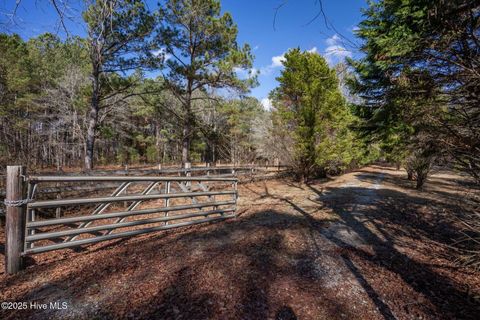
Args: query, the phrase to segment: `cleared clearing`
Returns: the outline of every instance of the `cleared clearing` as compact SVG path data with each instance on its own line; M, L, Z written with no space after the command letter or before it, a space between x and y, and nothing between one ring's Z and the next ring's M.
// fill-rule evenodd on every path
M447 246L458 234L458 227L449 220L455 210L468 210L462 198L468 187L458 184L466 179L447 172L434 174L423 192L416 192L404 177L404 173L388 167L372 166L329 180L304 185L288 180L259 181L240 185L239 217L225 222L157 233L127 240L112 241L91 246L80 252L66 250L34 256L27 270L13 276L0 275L0 301L68 302L68 310L0 312L1 319L31 318L36 319L90 318L247 319L475 319L480 311L480 273L454 266L451 249Z

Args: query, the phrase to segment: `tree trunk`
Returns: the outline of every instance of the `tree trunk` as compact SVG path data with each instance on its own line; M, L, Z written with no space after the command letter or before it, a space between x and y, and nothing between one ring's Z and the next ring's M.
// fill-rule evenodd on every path
M231 163L235 166L236 160L236 156L235 143L235 139L231 139L230 148L230 158Z
M88 117L88 126L86 138L85 168L87 170L93 170L94 149L96 130L98 121L99 105L100 100L99 73L97 70L94 70L92 84L93 86L91 104L91 108Z
M423 177L418 177L420 178L417 178L416 184L416 188L417 190L421 190L423 187L425 180L424 181Z
M396 162L395 165L397 171L400 170L401 166L401 163L400 162Z
M212 140L208 137L207 136L206 143L206 148L205 155L204 159L206 163L211 163L213 159L212 154Z
M192 129L194 122L194 116L192 113L192 108L191 108L193 89L192 91L193 82L193 78L189 77L187 82L186 91L186 99L184 107L185 107L185 118L183 130L182 145L182 167L185 167L185 164L191 162L190 155L190 149L192 137ZM193 65L193 55L191 58L191 62Z
M415 179L415 175L413 169L407 169L407 179L410 181L414 181Z
M183 132L182 145L182 167L184 167L186 163L192 162L190 160L190 151L192 127L190 119L190 115L187 115L187 118L184 124Z
M211 164L212 162L215 167L217 161L216 152L216 143L215 141L212 147L212 155Z

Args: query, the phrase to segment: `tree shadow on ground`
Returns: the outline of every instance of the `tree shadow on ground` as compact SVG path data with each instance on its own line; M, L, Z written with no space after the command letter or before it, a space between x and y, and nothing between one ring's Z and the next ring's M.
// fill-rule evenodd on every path
M449 244L460 233L452 224L446 221L432 221L424 218L418 210L418 206L426 203L425 199L409 196L403 193L387 189L379 190L358 187L340 188L327 188L326 193L337 195L337 199L328 198L328 201L321 201L325 194L310 184L309 188L319 196L318 201L334 211L341 219L339 223L345 225L363 239L373 249L373 253L345 242L342 236L327 234L329 238L338 245L345 248L354 255L372 263L378 267L394 273L401 277L403 281L416 291L422 294L435 306L436 310L430 310L442 318L452 318L475 319L480 307L472 298L464 288L459 288L453 280L445 277L433 270L430 265L416 261L405 254L397 250L397 246L405 246L404 237L415 239L429 239L439 243ZM370 295L386 318L393 316L369 288L364 285L365 289ZM347 259L346 263L357 277L360 283L366 283L353 263ZM361 195L371 195L372 191L376 193L375 201L362 203ZM451 207L448 203L433 202L439 208ZM383 237L372 231L367 223L373 226ZM350 197L346 195L360 195L360 197Z
M284 306L279 309L275 317L275 320L297 320L297 317L292 309L288 306Z
M81 259L79 264L72 261L73 269L65 265L70 261L59 261L40 265L9 278L2 283L3 288L39 280L38 275L58 272L56 268L69 269L61 275L14 298L24 301L41 300L47 302L53 299L66 300L72 305L73 315L90 316L105 319L130 318L149 319L155 318L172 319L184 318L189 319L263 319L276 316L286 316L287 312L271 300L271 285L277 277L288 277L306 287L314 278L302 259L311 255L302 249L285 248L282 231L305 227L304 218L275 211L263 211L257 214L223 224L213 224L185 229L165 237L161 234L114 245L101 252L96 249L75 255ZM344 303L332 298L319 301L328 319L341 319L340 314L353 317L354 313ZM205 286L203 276L211 272L217 272L227 278L217 286L225 287L225 295L210 286ZM232 232L240 232L248 236L254 227L262 239L244 237L232 238ZM109 297L91 304L89 297L107 291ZM41 312L35 310L35 318L40 319L52 318L53 313L49 311ZM280 255L287 255L294 263L293 268L278 261ZM15 313L14 318L29 318L34 311L28 310ZM205 249L201 255L192 258L192 252L198 247ZM245 260L240 266L235 266L235 259L238 255ZM155 289L152 294L146 284L152 282ZM1 311L0 317L13 317L5 311ZM171 261L163 266L155 266L167 259ZM128 305L118 305L118 297ZM108 287L120 281L122 286ZM312 294L322 288L319 283ZM165 272L165 265L172 269ZM292 315L296 306L292 306Z
M321 264L328 256L324 253L329 245L345 249L337 253L336 259L342 262L363 288L384 319L394 319L396 315L383 296L370 283L369 274L357 263L359 259L378 268L397 275L411 288L428 299L429 304L415 306L425 315L434 319L448 319L452 318L475 319L478 313L478 307L464 290L451 280L434 271L430 265L416 261L397 249L405 236L430 238L440 242L448 239L455 230L445 231L449 225L438 227L422 217L418 212L417 204L422 200L391 190L377 190L376 202L359 204L355 195L369 195L373 189L355 187L349 188L327 188L325 193L310 185L310 189L317 194L318 207L330 208L339 218L339 224L358 235L373 251L348 243L342 235L327 231L330 222L316 218L290 199L274 195L266 188L260 195L283 201L293 208L295 213L272 210L258 211L227 222L190 227L167 233L160 233L104 246L72 256L70 260L53 262L39 265L18 275L8 277L0 283L0 289L38 282L36 290L26 290L14 297L16 301L30 301L40 296L46 301L53 299L68 299L74 306L73 315L111 319L125 318L202 319L297 319L301 304L322 310L322 316L329 319L360 318L358 310L353 309L351 301L336 297L337 287L329 288L325 284L332 271ZM301 288L302 299L293 301L278 300L275 284L279 278ZM37 319L49 319L53 313L28 310L11 315L4 311L0 312L2 318L28 318L34 314ZM285 231L300 231L306 234L306 246L287 246ZM39 276L58 272L58 276L45 283ZM372 310L365 318L379 317L378 313ZM96 305L89 302L90 297L97 297ZM373 225L380 234L374 233L368 225ZM399 204L395 204L396 199L402 199ZM309 298L314 304L306 304ZM119 299L125 302L119 306Z
M383 302L375 291L368 283L350 259L342 253L341 258L347 267L355 277L360 284L364 289L383 317L383 318L388 320L392 319L396 319L387 304ZM284 201L306 218L307 223L312 227L309 231L312 240L316 247L316 251L320 251L321 249L316 240L314 233L324 234L323 230L327 227L328 223L314 218L314 217L297 205L288 198L271 195L265 185L266 194L275 199ZM306 186L317 194L321 194L318 190L309 185ZM342 242L334 241L337 244L344 246L347 245Z
M459 288L455 282L432 270L433 265L418 262L396 249L397 245L408 245L402 239L406 237L417 239L428 239L440 244L450 244L453 240L461 235L460 231L452 225L451 220L442 220L432 221L430 217L424 217L419 211L419 207L426 204L435 206L439 211L446 208L458 211L458 207L447 202L427 200L423 198L410 196L404 193L388 189L378 190L360 187L326 188L325 192L309 184L309 188L318 195L318 202L323 206L331 209L341 218L339 224L358 235L364 242L358 246L353 245L340 234L326 232L326 222L315 218L288 198L270 194L267 187L261 197L269 197L286 202L294 209L303 215L314 231L326 236L338 246L345 248L356 256L373 263L378 267L394 273L400 276L404 282L427 298L435 308L435 310L424 309L426 314L437 314L439 318L456 318L475 319L477 314L480 310L480 306L468 292L468 288ZM393 313L368 283L355 265L346 255L341 255L345 263L363 287L382 314L385 319L395 319ZM362 177L372 183L378 183L379 177L370 173ZM364 244L373 247L374 254L360 248ZM382 237L373 232L366 224L372 224ZM375 201L371 202L372 193L376 193ZM393 176L388 178L392 183L397 181Z

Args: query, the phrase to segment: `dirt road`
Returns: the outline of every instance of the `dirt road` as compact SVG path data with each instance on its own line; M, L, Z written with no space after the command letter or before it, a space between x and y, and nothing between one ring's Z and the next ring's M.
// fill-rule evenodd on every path
M20 312L1 311L0 318L11 319L18 317L40 319L52 318L221 319L475 319L480 312L480 274L454 266L448 245L458 234L458 229L448 219L455 210L464 210L462 200L464 178L446 173L434 175L424 192L418 193L403 177L403 173L387 167L369 167L334 179L302 185L289 180L278 180L245 184L240 187L239 218L225 222L195 227L93 246L80 253L65 250L58 256L51 253L39 255L26 271L14 276L0 275L0 301L65 301L69 308L64 310L28 310Z

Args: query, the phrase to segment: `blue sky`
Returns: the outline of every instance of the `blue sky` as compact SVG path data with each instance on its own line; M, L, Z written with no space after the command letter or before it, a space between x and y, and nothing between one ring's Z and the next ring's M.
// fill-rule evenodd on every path
M334 28L326 26L323 17L319 16L316 20L311 21L320 11L318 0L222 0L222 10L230 12L239 29L238 39L241 44L248 43L252 48L255 58L254 67L259 73L259 78L260 85L252 90L252 95L268 104L266 100L270 91L278 85L275 79L280 73L282 56L288 49L299 47L303 50L312 50L324 55L331 65L343 60L345 56L356 56L355 47L348 41L355 41L353 31L361 19L361 8L366 7L366 0L323 0L323 6L329 22ZM21 6L18 8L15 31L25 39L35 36L47 31L61 32L57 15L46 0L22 0ZM67 27L72 34L84 35L84 31L79 14L81 7L77 7L70 11L73 20L67 20ZM10 12L15 0L0 0L0 12ZM155 8L156 0L148 0L151 8ZM275 29L273 25L275 12L277 12ZM70 4L77 2L69 0ZM275 9L283 3L280 9Z
M223 0L222 5L223 10L230 12L239 28L239 43L249 43L253 49L255 57L254 68L260 72L259 78L260 86L252 90L252 95L261 100L267 98L269 93L277 84L276 79L281 69L281 57L288 49L299 47L303 50L314 50L325 56L332 65L344 59L345 56L355 56L355 49L349 41L355 41L352 32L361 19L361 8L366 7L366 0L323 0L324 10L330 23L335 28L326 27L323 18L319 16L314 22L309 23L319 11L318 1L312 0L288 0L277 12L275 27L274 29L273 24L276 8L285 1L279 0L259 0L255 1Z

